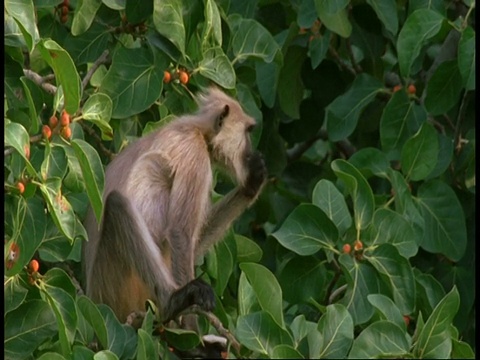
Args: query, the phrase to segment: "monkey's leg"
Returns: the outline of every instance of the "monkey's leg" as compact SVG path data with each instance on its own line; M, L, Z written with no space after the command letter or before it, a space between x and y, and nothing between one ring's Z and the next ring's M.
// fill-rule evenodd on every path
M143 221L128 199L116 191L112 191L106 198L103 220L97 251L89 279L89 291L93 299L109 305L121 320L132 311L144 310L144 303L147 298L154 298L163 314L171 294L177 286L171 277L159 251Z
M221 240L233 221L241 215L245 209L249 207L256 199L266 181L267 176L267 172L263 158L261 154L257 152L248 156L245 161L248 173L245 185L237 187L225 196L213 206L208 216L200 238L200 241L195 250L195 257L202 256L217 242Z

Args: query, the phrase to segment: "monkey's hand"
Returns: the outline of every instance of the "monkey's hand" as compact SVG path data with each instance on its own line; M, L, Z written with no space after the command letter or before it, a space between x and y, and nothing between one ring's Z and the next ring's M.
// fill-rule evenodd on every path
M206 311L211 311L216 307L216 302L214 292L210 285L200 279L195 279L188 283L183 287L175 291L171 296L164 315L164 321L168 321L173 319L182 311L193 305L197 305Z
M246 197L252 198L256 196L265 182L267 178L267 171L264 160L263 155L259 152L254 152L246 157L246 165L248 172L247 178L244 187L243 192Z

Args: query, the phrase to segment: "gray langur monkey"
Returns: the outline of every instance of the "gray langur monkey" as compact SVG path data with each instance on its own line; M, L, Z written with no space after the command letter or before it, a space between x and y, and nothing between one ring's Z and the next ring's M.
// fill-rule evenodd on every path
M194 266L195 258L203 255L222 238L233 221L255 201L266 181L267 173L263 157L252 149L249 135L255 124L255 120L244 113L239 103L218 89L213 87L197 97L199 108L195 114L182 116L131 144L118 154L106 168L103 217L100 227L90 207L84 224L90 240L83 245L83 260L87 294L94 302L108 304L121 322L134 311L144 311L146 299L154 300L159 309L163 321L172 319L180 312L194 303L208 311L216 307L213 289L200 279L194 279ZM212 179L212 163L223 167L235 178L238 185L215 204L211 204Z

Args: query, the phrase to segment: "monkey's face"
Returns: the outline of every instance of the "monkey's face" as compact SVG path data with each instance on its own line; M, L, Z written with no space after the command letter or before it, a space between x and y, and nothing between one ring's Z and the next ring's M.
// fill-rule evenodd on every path
M222 114L217 120L217 131L211 142L213 149L212 153L214 161L225 167L230 173L234 174L239 184L244 185L248 174L246 167L246 160L253 151L250 138L250 133L255 125L255 120L244 113L239 104L234 102L225 105L221 113Z

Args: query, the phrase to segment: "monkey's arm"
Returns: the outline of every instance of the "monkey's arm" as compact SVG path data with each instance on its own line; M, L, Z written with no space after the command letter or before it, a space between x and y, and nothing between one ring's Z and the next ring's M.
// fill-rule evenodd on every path
M241 215L246 208L247 208L255 201L264 185L267 177L267 172L263 158L259 152L253 154L246 159L246 168L248 172L247 179L244 185L240 185L225 196L213 206L208 216L200 237L200 241L195 250L195 257L203 256L215 243L221 240L233 221Z

